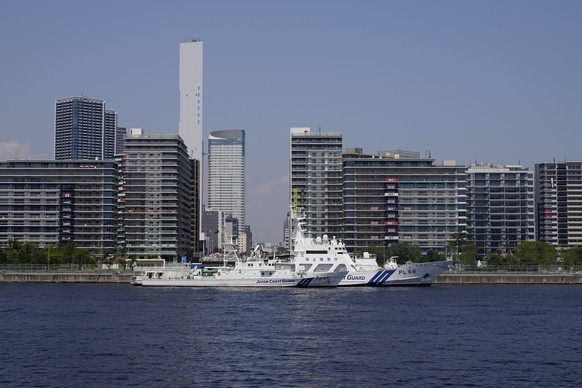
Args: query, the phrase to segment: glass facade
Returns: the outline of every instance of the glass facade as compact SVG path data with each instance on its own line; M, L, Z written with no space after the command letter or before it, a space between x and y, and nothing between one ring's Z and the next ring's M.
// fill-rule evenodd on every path
M223 212L226 217L230 217L234 223L234 228L236 235L244 230L245 222L245 173L246 167L245 144L245 130L223 130L211 132L208 138L208 209Z

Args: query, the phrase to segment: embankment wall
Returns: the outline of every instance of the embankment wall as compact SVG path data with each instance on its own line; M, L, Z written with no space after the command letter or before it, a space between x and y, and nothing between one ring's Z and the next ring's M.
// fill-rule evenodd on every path
M93 273L0 273L0 282L11 283L130 283L132 278L132 273L95 272Z
M582 275L577 273L558 272L556 273L470 273L455 273L445 272L439 276L435 284L582 284Z

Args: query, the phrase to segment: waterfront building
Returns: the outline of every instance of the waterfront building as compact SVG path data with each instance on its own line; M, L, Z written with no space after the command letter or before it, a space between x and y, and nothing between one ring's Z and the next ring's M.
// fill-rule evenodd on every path
M33 243L40 247L50 246L72 242L79 248L86 248L95 256L102 258L115 251L116 238L117 165L112 161L89 160L13 160L0 162L0 247L6 247L9 239Z
M576 161L566 161L562 162L541 163L535 165L535 174L536 232L537 240L549 243L557 248L568 248L582 246L582 162Z
M290 128L290 191L289 196L292 204L296 203L305 212L307 229L315 235L327 234L339 236L343 235L342 170L342 156L343 136L342 132L312 132L310 128Z
M235 227L238 237L238 230L242 231L245 224L245 165L246 161L245 150L245 130L224 130L211 132L208 137L208 207L213 210L220 211L239 221Z
M346 149L343 155L343 203L344 207L345 243L349 250L364 250L371 247L382 247L397 243L417 244L423 252L434 251L444 254L448 243L456 233L465 229L465 166L458 165L453 161L446 161L441 165L434 165L434 158L421 158L419 153L407 151L388 151L375 154L364 154L361 148Z
M126 245L127 245L125 233L125 216L126 212L125 207L125 192L126 184L125 177L126 167L125 154L115 154L115 161L117 165L117 210L116 225L117 231L116 236L117 242L115 256L126 257Z
M523 241L535 241L535 233L533 173L523 166L507 166L479 165L473 164L467 168L467 198L466 213L467 217L466 240L476 242L478 257L482 259L488 254L499 254L504 255L510 252Z
M188 158L187 149L179 135L158 135L144 134L141 129L132 129L125 140L124 170L119 172L124 182L121 193L124 205L123 221L124 241L119 240L129 259L162 258L168 261L175 261L184 256L193 258L192 241L192 207L193 167L192 160Z
M117 111L105 109L105 100L83 97L70 97L56 100L55 105L54 147L56 160L96 159L109 160L113 159L116 149Z

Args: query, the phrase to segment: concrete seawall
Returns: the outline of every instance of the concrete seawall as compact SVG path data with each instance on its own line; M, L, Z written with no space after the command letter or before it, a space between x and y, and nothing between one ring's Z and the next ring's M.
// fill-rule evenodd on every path
M42 273L25 272L21 273L0 273L0 283L4 282L5 283L125 283L130 284L133 274L129 273L103 272L93 272L85 273L81 272L63 273Z
M439 276L435 284L582 284L582 274L570 272L538 273L519 272L511 273L482 273L478 272L466 273L460 272L456 273L446 272Z

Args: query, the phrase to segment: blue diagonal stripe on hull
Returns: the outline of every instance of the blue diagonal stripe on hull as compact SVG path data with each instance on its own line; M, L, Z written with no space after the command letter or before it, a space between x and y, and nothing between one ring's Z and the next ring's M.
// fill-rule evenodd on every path
M386 272L384 276L378 282L378 284L382 284L388 280L388 278L396 271L392 270L387 270L389 271L384 271Z
M377 278L383 274L385 272L383 271L378 271L370 280L368 283L368 284L373 285L375 284Z

